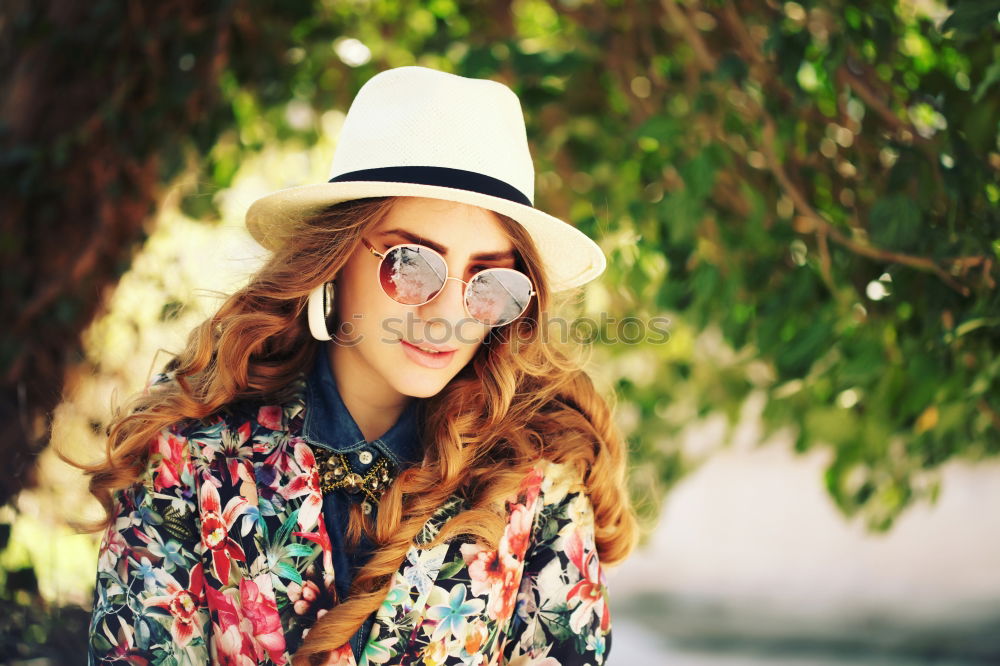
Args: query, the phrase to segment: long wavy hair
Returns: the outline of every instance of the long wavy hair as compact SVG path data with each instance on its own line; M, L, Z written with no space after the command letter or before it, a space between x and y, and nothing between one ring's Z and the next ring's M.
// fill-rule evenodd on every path
M425 447L425 464L403 470L382 497L374 520L352 507L346 538L355 546L364 532L375 545L374 553L354 577L348 595L314 623L292 660L297 666L317 662L327 651L341 647L386 597L392 578L425 522L450 495L460 492L468 507L445 524L427 548L458 534L468 535L491 548L497 548L505 526L504 499L514 494L532 465L542 458L576 466L594 510L596 546L602 564L620 563L635 546L639 533L626 486L627 445L613 422L612 409L583 370L583 346L564 343L545 329L551 293L535 246L523 228L511 218L495 214L518 254L518 267L531 277L538 295L522 317L488 335L472 359L437 395L424 399L421 437ZM94 465L79 464L90 476L90 490L105 508L106 518L96 529L106 528L114 521L112 494L137 482L146 469L150 443L162 428L184 419L203 419L235 400L277 397L322 349L309 332L304 311L311 289L333 278L360 244L360 237L383 220L397 198L379 197L334 204L300 223L243 288L230 295L212 316L193 329L183 350L167 363L174 380L132 397L123 408L113 408L104 460Z

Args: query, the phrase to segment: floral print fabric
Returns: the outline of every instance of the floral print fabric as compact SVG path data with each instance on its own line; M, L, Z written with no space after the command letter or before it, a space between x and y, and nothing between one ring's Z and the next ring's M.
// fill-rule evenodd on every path
M289 400L280 405L240 402L203 421L186 421L163 429L156 438L145 474L134 487L115 493L115 519L101 541L90 631L89 664L210 664L287 664L310 627L333 603L334 572L331 542L324 525L316 462L312 447L301 436L305 379L300 375ZM596 553L592 507L577 477L567 466L541 460L506 503L508 522L497 550L486 549L460 536L431 548L424 548L446 521L466 507L457 494L444 503L421 531L393 579L389 593L379 609L360 660L356 661L348 643L330 655L327 663L354 666L380 664L545 666L603 664L609 653L611 630L606 581Z

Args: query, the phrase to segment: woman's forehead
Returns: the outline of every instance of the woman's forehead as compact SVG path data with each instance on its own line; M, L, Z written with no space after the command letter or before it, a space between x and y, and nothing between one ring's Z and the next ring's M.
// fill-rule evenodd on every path
M447 255L450 250L460 253L501 252L515 249L494 212L487 209L463 203L413 197L402 197L373 231L378 235L397 242L422 242Z

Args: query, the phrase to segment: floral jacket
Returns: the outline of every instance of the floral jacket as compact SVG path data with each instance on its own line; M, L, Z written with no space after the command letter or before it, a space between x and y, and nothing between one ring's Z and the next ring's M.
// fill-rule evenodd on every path
M287 664L315 619L333 605L332 547L326 532L314 446L301 436L305 401L305 377L300 375L283 404L239 402L204 420L187 420L162 429L154 443L146 472L135 486L115 494L116 518L101 542L90 630L89 663L161 665L226 664ZM516 497L507 498L508 522L498 549L488 550L460 536L426 550L415 546L429 542L445 522L464 508L463 499L454 494L427 522L392 581L388 596L375 614L373 627L358 663L348 642L325 663L352 666L375 664L554 666L605 663L611 640L606 580L595 549L593 508L578 479L566 465L541 460L523 481Z

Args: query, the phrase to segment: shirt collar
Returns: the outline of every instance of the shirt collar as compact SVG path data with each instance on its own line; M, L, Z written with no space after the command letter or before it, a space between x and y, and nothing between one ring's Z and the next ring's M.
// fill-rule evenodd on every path
M339 453L345 453L368 447L374 447L383 451L400 467L419 462L423 457L423 448L420 441L418 419L420 399L412 399L392 427L380 437L368 443L343 401L336 384L325 347L319 346L311 369L306 378L306 399L308 403L303 422L303 436L309 441Z

